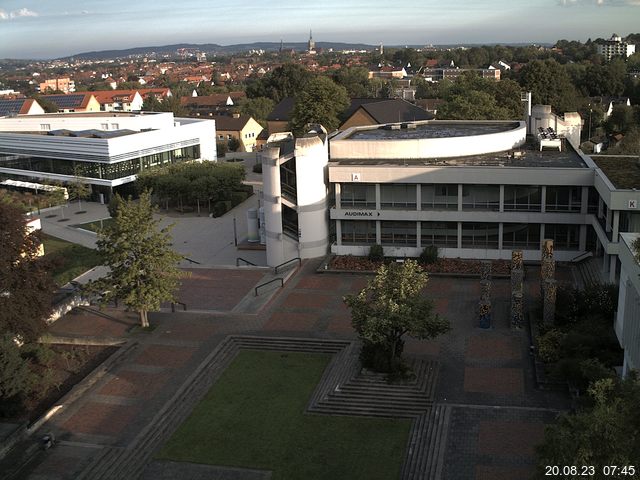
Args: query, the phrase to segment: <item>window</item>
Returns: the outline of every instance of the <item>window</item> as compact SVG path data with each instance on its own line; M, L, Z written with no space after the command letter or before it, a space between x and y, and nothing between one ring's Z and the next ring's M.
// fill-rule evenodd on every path
M381 208L386 209L416 209L416 184L383 184L381 187Z
M119 128L119 124L117 123L113 123L112 122L111 127L114 130L118 130Z
M463 195L462 206L463 210L474 210L495 211L499 211L500 189L498 185L463 185Z
M232 135L230 134L228 134L227 137L228 140L231 140L232 139Z
M363 221L341 220L341 236L342 244L347 245L376 244L376 221Z
M50 124L40 124L40 127L41 131L50 131L51 129Z
M498 249L499 234L499 225L496 223L476 223L471 222L462 224L462 248L487 248Z
M424 247L432 245L439 247L457 247L457 241L458 233L457 222L421 222L421 245Z
M109 128L109 124L107 123L102 123L101 125L101 129L105 131L107 131Z
M507 185L504 189L504 211L541 211L541 187L537 186L519 186Z
M220 135L218 136L219 140L224 140L224 136L222 135Z
M424 210L457 210L458 206L458 184L437 184L435 185L421 185L421 208Z
M416 230L417 230L415 222L400 221L381 221L381 245L402 246L411 246L415 247L417 245Z
M503 223L503 248L508 249L531 249L538 250L540 247L540 224L523 224Z
M341 186L341 208L352 208L375 209L376 205L375 196L375 184L357 183L343 183Z
M581 195L582 187L578 186L548 186L546 190L546 212L580 212L581 208Z
M554 249L559 250L578 250L579 246L579 225L551 224L545 224L545 232L544 234L545 238L554 240Z

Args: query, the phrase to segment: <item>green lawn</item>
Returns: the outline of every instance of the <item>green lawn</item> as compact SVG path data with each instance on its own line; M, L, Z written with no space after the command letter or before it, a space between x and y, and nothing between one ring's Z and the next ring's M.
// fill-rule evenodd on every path
M72 280L86 271L100 264L100 260L96 251L85 247L62 240L45 234L41 234L45 252L45 258L50 259L53 263L53 267L52 274L57 285L61 286Z
M168 460L269 470L273 470L273 480L296 479L314 480L339 479L394 479L399 477L411 424L411 420L318 415L303 414L307 402L330 359L329 355L254 351L243 350L160 452L157 457Z
M114 222L114 218L109 218L101 220L95 221L82 224L74 225L76 227L91 231L97 233L100 228L105 228L110 225Z

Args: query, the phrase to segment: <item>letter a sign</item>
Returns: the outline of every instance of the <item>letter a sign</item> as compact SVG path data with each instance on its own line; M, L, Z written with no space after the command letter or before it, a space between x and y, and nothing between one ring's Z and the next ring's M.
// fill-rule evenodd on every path
M352 180L352 182L360 182L361 180L361 174L359 173L353 173L351 174Z

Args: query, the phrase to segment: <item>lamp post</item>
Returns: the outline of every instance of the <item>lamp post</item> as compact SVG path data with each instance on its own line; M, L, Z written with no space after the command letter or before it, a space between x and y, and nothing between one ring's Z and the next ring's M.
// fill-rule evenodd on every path
M589 117L589 126L588 133L589 131L589 136L588 140L590 141L591 137L591 124L592 108L590 108Z

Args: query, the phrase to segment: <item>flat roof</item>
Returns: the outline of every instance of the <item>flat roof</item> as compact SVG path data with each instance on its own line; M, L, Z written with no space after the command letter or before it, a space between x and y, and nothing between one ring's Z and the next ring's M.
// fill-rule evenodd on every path
M98 112L80 112L58 113L52 113L32 115L21 115L17 117L13 117L12 119L21 118L33 119L42 118L71 118L98 117L134 117L150 115L154 115L170 113L171 112L111 112L102 111Z
M616 189L640 189L640 156L595 155L591 155L591 157L599 168L600 168Z
M475 167L479 166L494 167L498 166L511 167L540 168L546 167L555 168L589 168L582 158L570 145L568 141L562 139L562 151L554 150L540 150L530 138L527 143L513 150L467 156L443 158L407 159L350 159L330 158L330 165L361 165L384 166L406 165L421 166L460 166Z
M423 121L418 123L406 123L378 126L373 128L357 129L339 140L370 140L391 139L395 140L408 139L435 138L445 138L473 136L510 131L520 127L520 122L516 121L511 122L479 121Z

